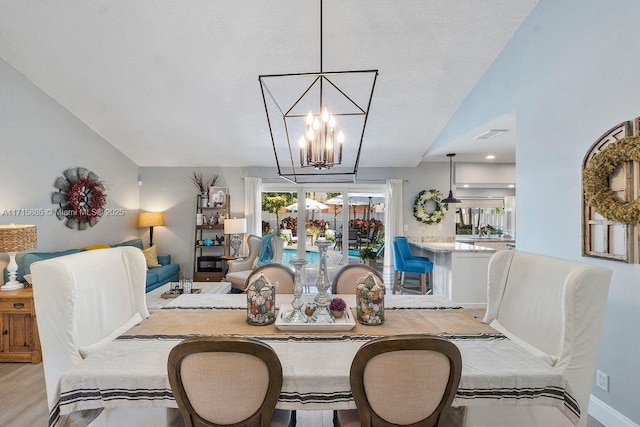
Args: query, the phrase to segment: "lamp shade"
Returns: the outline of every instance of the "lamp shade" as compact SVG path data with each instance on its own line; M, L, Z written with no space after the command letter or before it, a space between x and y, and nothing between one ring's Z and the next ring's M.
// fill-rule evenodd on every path
M10 224L8 225L0 225L0 252L13 253L36 249L37 245L37 229L35 225L20 225Z
M235 219L225 219L224 224L224 234L241 234L247 232L247 226L246 219L242 218L238 219L234 218Z
M162 212L143 212L139 214L139 227L143 227L164 226L164 217Z

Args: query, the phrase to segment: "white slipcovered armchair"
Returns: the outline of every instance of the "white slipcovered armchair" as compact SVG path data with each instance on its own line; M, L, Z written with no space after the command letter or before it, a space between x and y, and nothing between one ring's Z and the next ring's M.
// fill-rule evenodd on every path
M248 235L246 243L249 249L247 257L241 259L228 261L228 269L225 280L231 283L232 288L242 291L245 291L246 282L250 274L258 267L257 264L260 254L262 242L262 237L255 235ZM281 263L284 245L284 240L277 236L273 235L271 239L272 251L272 258L271 263Z
M486 314L483 320L555 368L564 372L573 395L580 405L581 416L577 426L587 426L588 406L602 323L612 270L527 252L509 250L498 252L490 259L488 275L488 301ZM538 426L569 427L574 425L556 408L537 406L523 407L494 406L490 407L467 407L465 426L484 427Z
M60 387L60 379L64 372L78 364L102 346L149 316L145 300L146 262L143 253L136 247L118 247L110 249L93 250L37 262L31 266L35 307L41 344L48 404L50 412L55 416ZM105 409L90 426L120 426L124 425L151 426L167 425L169 419L179 415L176 410L161 408ZM94 414L76 414L90 421Z

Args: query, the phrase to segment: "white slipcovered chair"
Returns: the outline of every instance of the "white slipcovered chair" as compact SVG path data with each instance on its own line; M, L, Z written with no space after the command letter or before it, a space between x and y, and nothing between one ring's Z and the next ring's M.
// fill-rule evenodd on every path
M577 426L586 427L590 392L596 361L599 339L612 271L608 269L542 255L518 251L507 250L497 252L490 260L488 272L488 301L486 314L483 320L558 370L564 372L573 395L580 405L581 416ZM540 426L569 427L574 425L556 408L540 406L494 406L490 407L466 407L466 426Z
M249 249L249 254L245 258L234 260L228 262L228 269L225 280L231 283L232 287L240 291L244 291L246 287L246 283L249 276L257 267L257 262L261 253L262 237L255 235L248 235L246 243ZM272 258L271 263L281 263L284 246L284 239L274 235L271 239L272 251Z
M80 363L94 351L149 316L145 300L146 263L144 255L137 247L118 247L110 249L93 250L37 262L31 265L35 306L42 352L48 404L50 411L54 410L59 398L60 379L64 372ZM156 426L167 425L172 417L179 416L176 410L168 410L164 408L153 408L137 409L118 408L105 410L92 422L91 426L116 425ZM91 420L95 414L85 414Z

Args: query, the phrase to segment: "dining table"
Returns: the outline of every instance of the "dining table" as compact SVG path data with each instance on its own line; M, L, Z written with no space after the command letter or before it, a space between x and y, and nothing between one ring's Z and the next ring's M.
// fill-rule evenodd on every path
M96 350L61 376L58 403L50 414L49 425L64 426L72 414L90 413L103 408L119 408L154 407L177 408L167 376L167 359L172 348L187 338L223 335L252 337L266 343L274 349L282 364L283 382L276 408L292 410L331 410L356 408L350 388L350 366L355 354L363 344L381 336L409 334L423 334L451 340L460 350L463 363L461 379L451 407L461 410L468 406L541 405L555 407L575 424L580 416L580 408L562 371L550 365L477 318L469 311L442 296L408 295L384 295L384 324L371 326L354 321L355 325L350 330L333 330L327 327L293 332L275 324L256 326L247 323L247 296L243 294L183 294L114 340ZM281 317L294 296L286 294L277 294L276 305ZM345 316L356 317L356 295L337 295L345 300L348 307ZM309 302L314 295L304 294L302 298Z

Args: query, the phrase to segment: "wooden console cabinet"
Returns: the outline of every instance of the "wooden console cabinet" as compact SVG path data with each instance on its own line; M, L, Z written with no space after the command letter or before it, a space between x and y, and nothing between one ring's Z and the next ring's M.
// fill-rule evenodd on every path
M33 296L32 287L9 291L0 291L0 362L23 362L38 363L42 361Z

